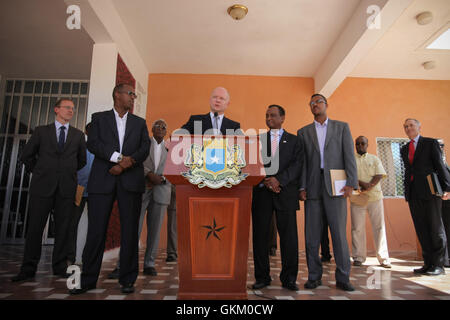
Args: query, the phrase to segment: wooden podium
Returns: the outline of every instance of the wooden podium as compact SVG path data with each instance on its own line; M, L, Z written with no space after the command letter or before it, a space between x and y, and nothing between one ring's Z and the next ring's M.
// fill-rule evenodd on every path
M246 166L242 168L242 173L248 174L245 180L230 188L226 187L215 189L205 186L201 188L197 185L191 184L181 173L189 171L189 167L185 165L186 152L193 143L203 146L203 139L210 139L210 136L191 136L172 136L167 146L169 150L165 168L164 175L171 183L176 185L176 201L177 215L179 284L178 299L247 299L247 290L246 286L249 239L249 229L251 210L252 187L261 181L265 175L260 173L262 166L259 162L259 143L256 137L234 136L220 136L215 138L226 138L229 145L239 145L245 156Z

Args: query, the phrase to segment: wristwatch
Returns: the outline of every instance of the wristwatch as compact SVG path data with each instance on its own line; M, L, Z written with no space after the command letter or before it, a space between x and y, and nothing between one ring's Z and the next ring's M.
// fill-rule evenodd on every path
M119 154L118 158L117 156L117 161L120 162L123 160L123 155L121 154Z

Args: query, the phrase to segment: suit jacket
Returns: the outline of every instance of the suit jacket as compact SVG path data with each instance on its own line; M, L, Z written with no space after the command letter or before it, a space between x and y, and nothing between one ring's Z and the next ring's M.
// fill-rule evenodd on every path
M86 163L86 145L83 132L69 125L69 127L64 148L62 152L58 149L57 142L56 128L54 123L37 127L29 140L25 146L20 160L25 164L26 169L33 173L30 188L30 194L42 197L51 197L59 185L59 194L63 197L74 198L77 186L77 170L81 169Z
M202 135L208 130L213 128L210 113L202 115L193 115L189 118L188 122L183 125L182 128L188 130L190 134L194 134L194 121L200 121L202 126ZM240 123L239 123L227 118L224 115L222 122L220 130L223 135L225 135L227 129L237 131L237 134L241 134L240 127Z
M347 177L347 181L346 185L358 189L358 184L357 169L354 154L354 149L353 139L348 124L344 122L329 119L327 129L324 150L324 183L328 194L332 197L332 190L330 174L330 169L341 169L345 170ZM307 199L319 199L321 196L320 181L321 177L320 168L321 161L320 156L320 152L317 135L314 122L298 130L298 136L304 151L305 160L300 180L300 189L305 189L307 194Z
M148 132L145 120L128 112L122 151L122 155L132 157L136 162L134 166L126 170L118 176L111 175L109 171L116 163L109 161L114 152L119 152L120 148L117 126L115 119L114 110L94 113L93 115L87 143L88 150L95 155L88 183L88 193L112 193L115 188L116 179L122 184L125 189L131 192L138 192L143 193L145 190L145 182L143 164L149 153L150 143Z
M445 167L444 163L441 156L441 152L438 141L434 139L420 136L415 151L412 166L409 162L409 146L410 142L405 145L401 148L401 155L405 169L404 181L405 195L405 199L409 202L410 196L411 175L413 174L414 184L420 199L432 199L432 195L427 182L427 175L433 172L437 173L441 186L444 191L450 191L450 177L448 172Z
M145 176L150 172L154 173L158 175L162 175L165 167L165 163L167 158L168 150L165 146L165 142L163 140L162 143L161 158L157 168L155 168L154 148L151 145L149 155L143 163ZM170 204L171 196L171 186L170 182L166 180L165 184L158 185L154 185L152 189L152 197L154 201L160 204L166 205Z
M263 187L273 199L274 205L277 210L288 211L299 210L298 189L298 180L303 162L301 155L303 152L300 148L297 137L284 130L279 143L275 156L271 158L272 152L271 147L270 132L260 135L261 147L261 151L267 176L274 176L280 182L281 188L281 192L277 194ZM255 188L255 196L260 190L260 183ZM263 194L260 196L267 196L267 194Z

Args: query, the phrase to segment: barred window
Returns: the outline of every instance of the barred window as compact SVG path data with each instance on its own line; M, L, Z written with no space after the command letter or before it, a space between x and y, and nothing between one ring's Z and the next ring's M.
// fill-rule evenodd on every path
M390 197L399 198L404 197L404 167L400 152L401 147L409 142L409 139L405 138L376 138L377 146L377 153L387 174L386 178L381 180L382 191L384 196L390 198ZM444 144L442 139L438 139L438 141L442 147ZM445 163L445 154L442 150L442 156Z

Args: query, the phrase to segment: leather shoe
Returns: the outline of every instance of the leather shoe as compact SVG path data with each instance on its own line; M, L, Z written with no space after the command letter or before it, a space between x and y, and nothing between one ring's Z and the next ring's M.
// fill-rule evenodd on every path
M415 269L412 271L416 274L420 274L422 275L426 274L426 273L430 268L430 266L427 266L425 265L420 268Z
M144 274L147 275L153 276L157 276L157 272L155 268L153 267L145 267L143 271Z
M342 290L347 291L353 291L355 290L353 286L348 282L349 283L338 282L337 280L336 285L336 287Z
M295 282L287 282L289 283L284 283L283 282L282 287L292 291L298 291L299 289Z
M169 256L166 258L166 262L173 262L177 260L177 258L173 256Z
M431 267L425 274L429 276L434 276L443 275L445 274L445 270L441 267L435 266L436 267Z
M321 262L327 263L331 262L331 256L321 256Z
M88 291L96 288L96 285L90 285L88 286L87 286L77 289L76 288L69 290L69 294L74 295L82 294Z
M29 274L21 271L15 276L11 278L11 281L14 282L19 282L27 280L32 279L35 277L35 274Z
M255 282L252 286L252 289L256 290L261 289L265 287L270 285L271 283L271 281L259 281Z
M128 283L130 284L126 284L122 286L121 291L122 293L127 294L133 293L135 291L134 284L132 283Z
M120 269L119 268L115 268L112 272L108 274L108 279L119 279L120 271Z
M322 281L320 280L309 280L304 284L304 288L310 289L314 289L321 285L322 283Z

